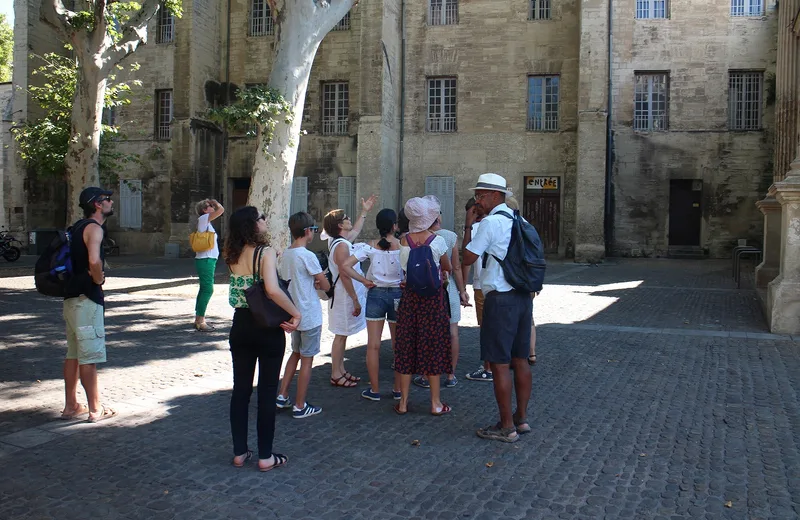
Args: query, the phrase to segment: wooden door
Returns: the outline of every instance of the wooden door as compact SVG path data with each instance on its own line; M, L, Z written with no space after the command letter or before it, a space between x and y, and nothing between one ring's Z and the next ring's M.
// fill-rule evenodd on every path
M558 253L559 243L560 196L557 194L544 193L540 194L526 194L524 202L523 213L524 218L534 225L538 232L544 246L545 252L550 253Z
M668 242L670 246L699 246L701 239L702 209L702 181L689 179L672 179L670 183L669 222L669 233Z

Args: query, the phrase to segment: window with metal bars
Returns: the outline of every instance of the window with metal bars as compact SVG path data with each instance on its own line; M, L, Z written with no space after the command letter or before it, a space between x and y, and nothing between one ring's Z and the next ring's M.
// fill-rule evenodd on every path
M529 11L528 20L551 20L551 0L529 0Z
M528 99L527 130L532 131L557 131L558 127L560 83L559 76L529 76L528 81Z
M104 107L102 113L102 118L101 120L103 125L110 126L116 126L117 112L117 107L111 106L113 107Z
M457 127L456 112L456 78L431 78L427 80L428 101L427 120L427 131L432 132L455 132Z
M429 0L428 21L428 25L449 25L458 23L458 0Z
M157 44L174 42L175 34L175 16L163 5L159 8L157 20Z
M350 11L333 27L332 31L343 31L350 30L351 26L351 20Z
M261 36L274 34L274 21L272 17L270 8L267 0L252 0L250 14L250 36Z
M668 105L668 73L635 73L635 80L634 129L642 131L667 131L668 119L667 115Z
M332 82L323 84L322 127L322 131L323 135L346 135L348 131L349 107L349 84L346 82Z
M652 19L667 18L667 0L636 0L636 19Z
M731 16L762 16L764 13L764 4L763 0L731 0Z
M156 138L159 140L167 140L171 139L171 127L173 108L173 90L158 90L156 93Z
M729 76L729 130L760 130L762 117L763 81L763 72L737 71L730 71Z

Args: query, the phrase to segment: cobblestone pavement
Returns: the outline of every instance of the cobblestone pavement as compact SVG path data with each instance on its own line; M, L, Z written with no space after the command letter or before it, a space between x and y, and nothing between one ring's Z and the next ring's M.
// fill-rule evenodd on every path
M226 334L231 314L222 270L208 318L220 328L210 335L192 331L193 298L192 263L121 258L109 277L107 319L109 363L100 370L105 399L121 412L119 417L98 425L55 421L62 404L61 360L65 349L60 302L36 295L30 277L0 274L0 377L0 519L145 518L161 519L272 518L425 519L563 518L568 519L797 518L800 505L800 338L768 334L753 291L734 289L727 261L621 260L596 267L554 263L547 274L549 283L535 303L538 343L530 417L534 432L511 446L476 438L473 430L497 420L491 385L464 380L442 395L455 411L443 418L430 417L423 389L412 389L412 413L398 418L388 397L377 403L360 399L358 390L329 386L329 335L313 374L309 399L324 408L323 414L301 422L279 413L275 447L291 459L288 466L266 474L230 467L231 448L227 414L231 380ZM477 367L478 351L474 312L463 311L459 376ZM363 333L348 342L348 369L365 377ZM391 355L387 336L381 357L382 392L389 392Z

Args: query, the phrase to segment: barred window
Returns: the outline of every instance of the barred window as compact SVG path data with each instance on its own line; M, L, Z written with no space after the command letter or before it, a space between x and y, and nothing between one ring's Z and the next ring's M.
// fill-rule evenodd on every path
M163 5L159 8L157 20L157 43L170 43L174 41L175 33L175 16Z
M156 92L156 138L159 140L167 140L171 139L171 124L173 115L173 101L172 90L160 90Z
M323 135L345 135L348 131L349 107L349 86L347 82L323 83L322 130Z
M667 0L636 0L636 19L650 19L667 18Z
M252 0L251 4L250 19L250 36L261 36L274 34L274 22L269 4L266 0Z
M667 131L668 87L668 75L664 73L652 74L636 73L635 79L634 129L644 131Z
M427 123L427 131L432 132L456 132L456 78L432 78L427 81L428 100Z
M428 25L450 25L458 23L458 0L429 0Z
M351 26L351 16L349 11L333 28L332 31L343 31L350 30Z
M529 0L529 13L528 20L547 20L551 19L551 0Z
M762 16L764 13L764 5L763 0L732 0L731 5L731 16L738 16L742 17L749 16Z
M527 130L532 131L558 131L559 102L559 76L532 76L528 78L528 101Z
M761 130L763 89L763 72L738 72L730 71L729 76L729 130Z
M111 107L104 107L102 113L102 124L108 126L116 126L117 114L117 109L116 105Z

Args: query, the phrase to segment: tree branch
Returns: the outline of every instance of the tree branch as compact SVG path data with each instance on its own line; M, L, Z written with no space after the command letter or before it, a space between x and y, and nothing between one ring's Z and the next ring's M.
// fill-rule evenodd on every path
M62 0L49 0L42 3L41 19L56 30L63 39L68 40L71 29L70 20L76 16L75 12L67 10Z
M147 26L149 22L161 7L160 0L145 0L142 6L136 14L127 22L122 27L122 36L116 44L109 48L104 57L104 69L108 72L113 67L119 63L126 57L137 49L139 45L147 43ZM53 0L59 2L62 0Z
M331 31L336 24L358 3L358 0L309 0L316 3L315 13L319 18L319 24L322 34L326 34Z

